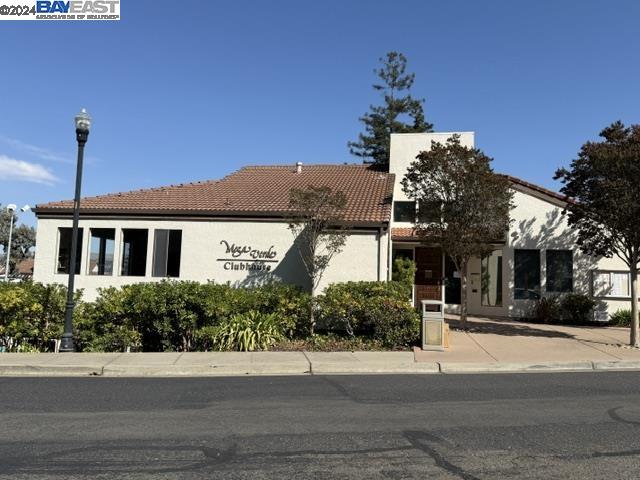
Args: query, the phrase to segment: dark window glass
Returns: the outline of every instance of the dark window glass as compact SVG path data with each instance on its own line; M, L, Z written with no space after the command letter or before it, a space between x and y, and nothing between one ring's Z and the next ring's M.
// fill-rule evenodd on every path
M514 299L540 299L540 254L539 250L515 250L514 255L515 273L515 280Z
M399 258L404 259L413 260L413 249L394 249L392 255L392 260L394 261Z
M571 250L546 250L546 282L548 292L556 292L561 293L573 291L573 255Z
M68 274L70 270L71 245L72 241L72 228L59 228L59 245L57 267L57 273L64 274ZM83 229L79 227L77 234L77 249L75 270L75 274L79 274L80 272L82 253L82 247Z
M89 275L113 275L113 263L115 243L115 229L92 229L90 231L91 238L90 239Z
M394 204L394 222L415 222L416 216L416 211L415 202L411 201L395 201Z
M148 236L148 230L144 229L123 229L122 260L121 275L126 276L145 276L146 271Z
M179 277L180 269L181 245L182 230L155 230L154 249L153 277Z
M441 206L440 202L428 202L420 201L418 204L418 217L420 221L425 223L434 222L440 222L441 216Z

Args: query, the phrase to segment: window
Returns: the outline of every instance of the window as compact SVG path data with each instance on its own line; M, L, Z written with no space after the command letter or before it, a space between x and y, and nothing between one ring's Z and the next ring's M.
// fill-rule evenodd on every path
M418 204L418 217L421 222L430 223L440 222L441 216L441 206L440 202L430 202L420 201Z
M62 274L66 274L70 273L70 264L72 235L72 228L59 228L59 243L57 267L57 273ZM80 269L82 254L82 247L83 229L79 227L77 234L77 249L75 270L75 274L80 274Z
M502 306L502 250L495 250L491 255L483 257L481 261L481 301L483 306Z
M415 202L411 201L395 201L394 204L394 222L415 222L416 216L416 206Z
M514 250L515 280L514 299L540 299L540 254L539 250Z
M546 291L551 292L564 293L573 291L573 252L570 250L546 250Z
M181 244L182 234L182 230L155 230L153 266L153 277L179 277L180 271Z
M630 276L628 272L602 271L593 271L593 292L594 296L599 297L624 298L630 298Z
M146 271L148 236L148 230L144 229L123 229L121 275L126 276L145 276Z
M89 270L89 275L113 275L113 265L115 241L115 229L90 229L91 236L90 243Z

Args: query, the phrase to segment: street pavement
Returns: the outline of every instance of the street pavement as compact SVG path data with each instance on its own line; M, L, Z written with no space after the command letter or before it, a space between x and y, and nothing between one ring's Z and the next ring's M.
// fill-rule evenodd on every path
M640 373L633 372L453 375L267 376L199 378L0 378L0 479L184 479L207 478L255 479L385 479L636 479L640 477Z

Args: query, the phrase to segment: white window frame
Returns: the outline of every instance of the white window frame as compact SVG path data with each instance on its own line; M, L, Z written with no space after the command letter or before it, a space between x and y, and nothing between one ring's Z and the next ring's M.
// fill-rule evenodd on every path
M623 299L627 300L631 299L631 284L630 271L620 270L597 269L592 271L592 282L591 280L592 295L594 298L613 299ZM616 295L612 292L611 294L599 295L596 289L596 278L601 275L606 275L609 274L609 285L613 285L613 275L616 274L618 275L623 274L627 276L627 288L630 295Z

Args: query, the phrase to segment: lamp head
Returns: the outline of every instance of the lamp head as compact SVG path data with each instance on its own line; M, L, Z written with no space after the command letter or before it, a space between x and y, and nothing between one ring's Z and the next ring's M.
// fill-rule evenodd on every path
M85 131L89 131L91 124L91 118L85 108L82 108L80 112L75 116L75 125L77 130Z
M8 204L6 208L8 212L15 212L15 211L17 208L18 207L14 204Z
M24 212L31 211L31 207L28 204L24 205L24 206L20 208L20 211L24 213Z

